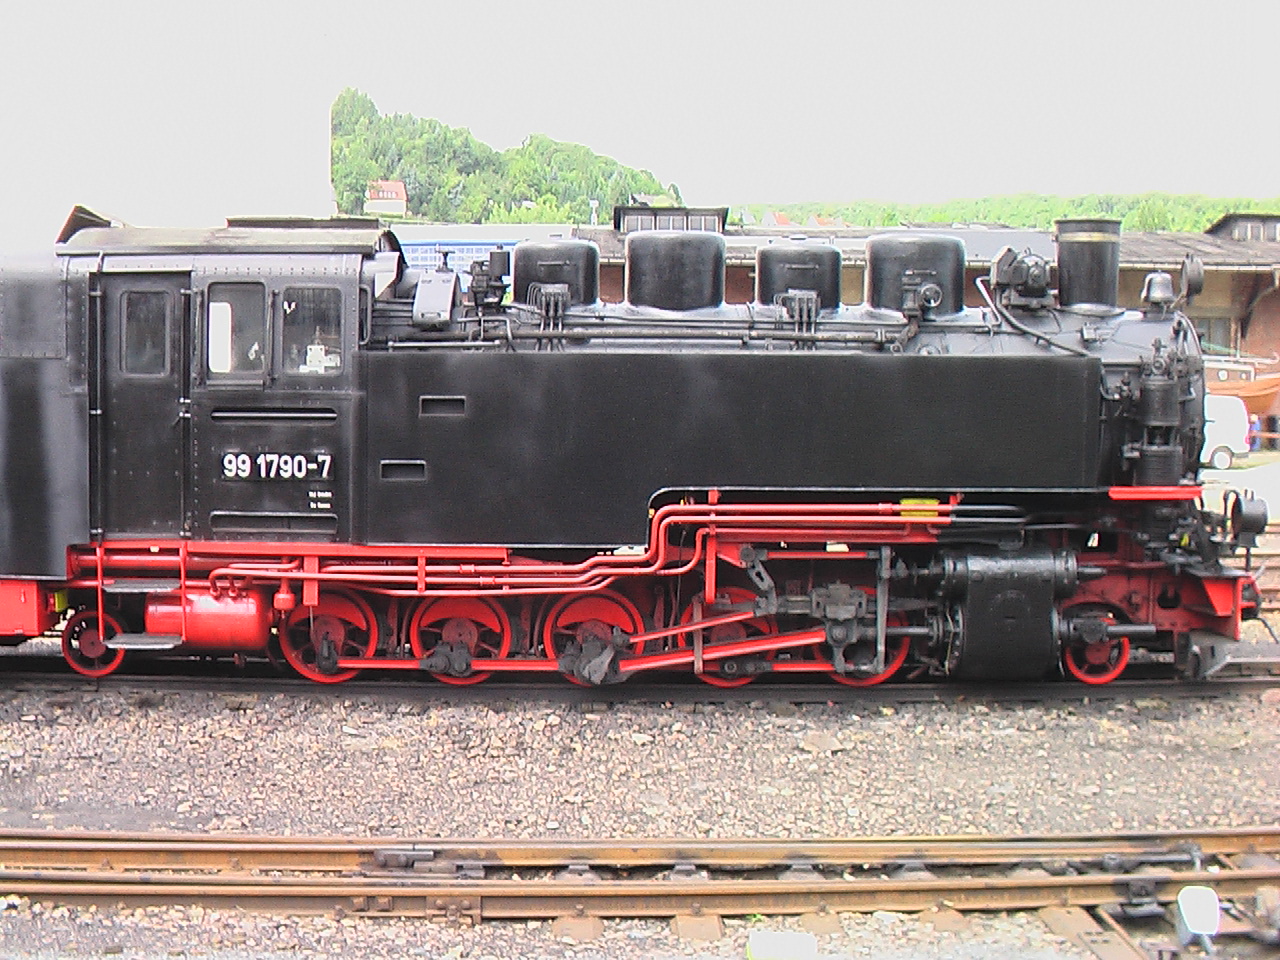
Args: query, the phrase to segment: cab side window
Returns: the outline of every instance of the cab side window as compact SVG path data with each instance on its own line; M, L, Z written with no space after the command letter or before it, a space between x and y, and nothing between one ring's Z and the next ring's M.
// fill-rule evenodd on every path
M283 329L283 354L280 372L287 374L322 375L338 373L342 367L341 319L342 307L342 295L340 290L333 288L305 287L292 287L284 289L281 301L281 310Z
M169 294L156 291L131 291L124 293L121 356L122 372L133 375L165 375L168 371L169 316Z
M259 283L213 283L208 288L207 332L208 368L211 374L233 376L260 376L265 369L266 347L266 299L264 286Z

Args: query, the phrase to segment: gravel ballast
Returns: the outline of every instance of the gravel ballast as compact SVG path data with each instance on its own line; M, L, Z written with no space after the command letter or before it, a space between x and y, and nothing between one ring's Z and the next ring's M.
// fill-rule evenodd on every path
M475 928L459 928L418 921L315 917L277 918L185 908L158 908L123 912L54 908L22 907L0 913L0 951L14 960L52 960L69 956L119 956L128 958L199 957L215 960L290 957L415 958L489 960L662 960L666 958L742 958L752 930L784 931L804 940L807 936L794 918L727 919L724 938L709 944L677 939L666 922L651 920L607 921L603 936L586 944L554 936L551 922L485 923ZM967 915L960 930L942 928L908 915L880 912L869 915L841 915L842 932L816 937L816 958L874 958L878 960L1000 960L1073 960L1092 956L1052 934L1033 915ZM787 960L803 960L802 953Z
M128 693L87 689L53 694L0 689L0 825L23 828L211 831L253 834L496 837L797 837L969 833L1078 833L1280 823L1280 699L1272 692L1214 699L1101 700L1048 705L959 702L897 705L797 705L768 701L722 705L616 705L596 708L544 703L446 704L345 697L340 689L311 694ZM721 942L689 945L656 921L610 921L604 939L579 945L557 942L547 925L487 923L472 931L416 921L261 917L184 908L121 913L13 902L0 912L0 956L28 957L115 952L128 956L280 956L579 957L742 956L750 929L796 929L794 919L732 923ZM960 932L938 932L931 924L894 914L843 917L844 934L818 936L818 956L999 956L1077 957L1032 916L972 916Z

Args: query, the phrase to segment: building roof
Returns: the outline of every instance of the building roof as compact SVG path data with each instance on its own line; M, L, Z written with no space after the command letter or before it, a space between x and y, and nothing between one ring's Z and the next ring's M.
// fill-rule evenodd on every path
M1121 264L1132 268L1147 267L1158 269L1177 268L1186 254L1193 254L1199 257L1207 268L1230 269L1244 272L1263 270L1270 271L1280 266L1280 242L1259 240L1233 240L1227 237L1195 233L1138 233L1121 234Z
M1267 223L1275 223L1280 220L1280 213L1260 212L1230 212L1225 214L1207 228L1205 232L1212 235L1222 235L1229 234L1232 227L1239 221L1247 221Z
M371 200L393 200L407 203L407 192L404 182L397 180L377 180L369 182L366 197Z

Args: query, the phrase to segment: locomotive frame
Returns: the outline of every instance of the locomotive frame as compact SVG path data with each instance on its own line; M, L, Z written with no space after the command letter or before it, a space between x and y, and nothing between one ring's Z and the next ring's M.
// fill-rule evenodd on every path
M594 247L576 240L522 245L473 265L467 294L453 271L409 272L393 235L366 223L235 222L212 232L122 228L77 208L51 257L0 266L0 424L6 500L0 522L0 634L21 643L64 618L62 652L75 671L97 677L116 670L128 649L184 655L280 656L305 677L337 683L364 669L423 670L448 683L477 683L496 672L559 673L578 683L603 684L654 671L686 668L716 686L738 686L763 673L821 673L851 686L882 682L898 672L1029 680L1060 669L1089 684L1118 678L1138 644L1195 678L1274 659L1280 647L1240 643L1240 624L1260 611L1253 577L1220 562L1265 527L1265 505L1233 493L1222 515L1198 505L1203 382L1198 343L1167 274L1152 274L1142 311L1116 307L1118 225L1106 220L1060 222L1056 292L1050 263L1009 250L994 265L981 310L963 306L963 245L947 237L883 236L868 243L868 299L858 308L840 304L838 250L815 243L761 248L755 304L723 305L724 240L716 234L637 233L628 238L627 302L600 304Z

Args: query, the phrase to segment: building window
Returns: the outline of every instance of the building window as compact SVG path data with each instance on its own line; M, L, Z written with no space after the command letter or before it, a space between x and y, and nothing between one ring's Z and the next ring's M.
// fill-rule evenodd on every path
M1235 330L1235 324L1232 318L1228 317L1196 318L1194 323L1203 344L1230 350L1235 348L1234 334Z
M168 294L158 291L132 291L124 294L121 355L123 373L138 375L165 375L168 371L168 357L169 323Z
M332 288L295 287L284 290L281 302L283 333L283 372L293 374L331 374L340 372L342 364L341 323L342 294L339 290Z
M723 232L724 213L715 210L676 208L658 208L655 213L647 209L615 208L615 223L623 233L656 229L662 230Z
M265 364L266 335L265 288L260 283L215 283L208 286L207 336L208 368L211 374L235 376L262 374Z

